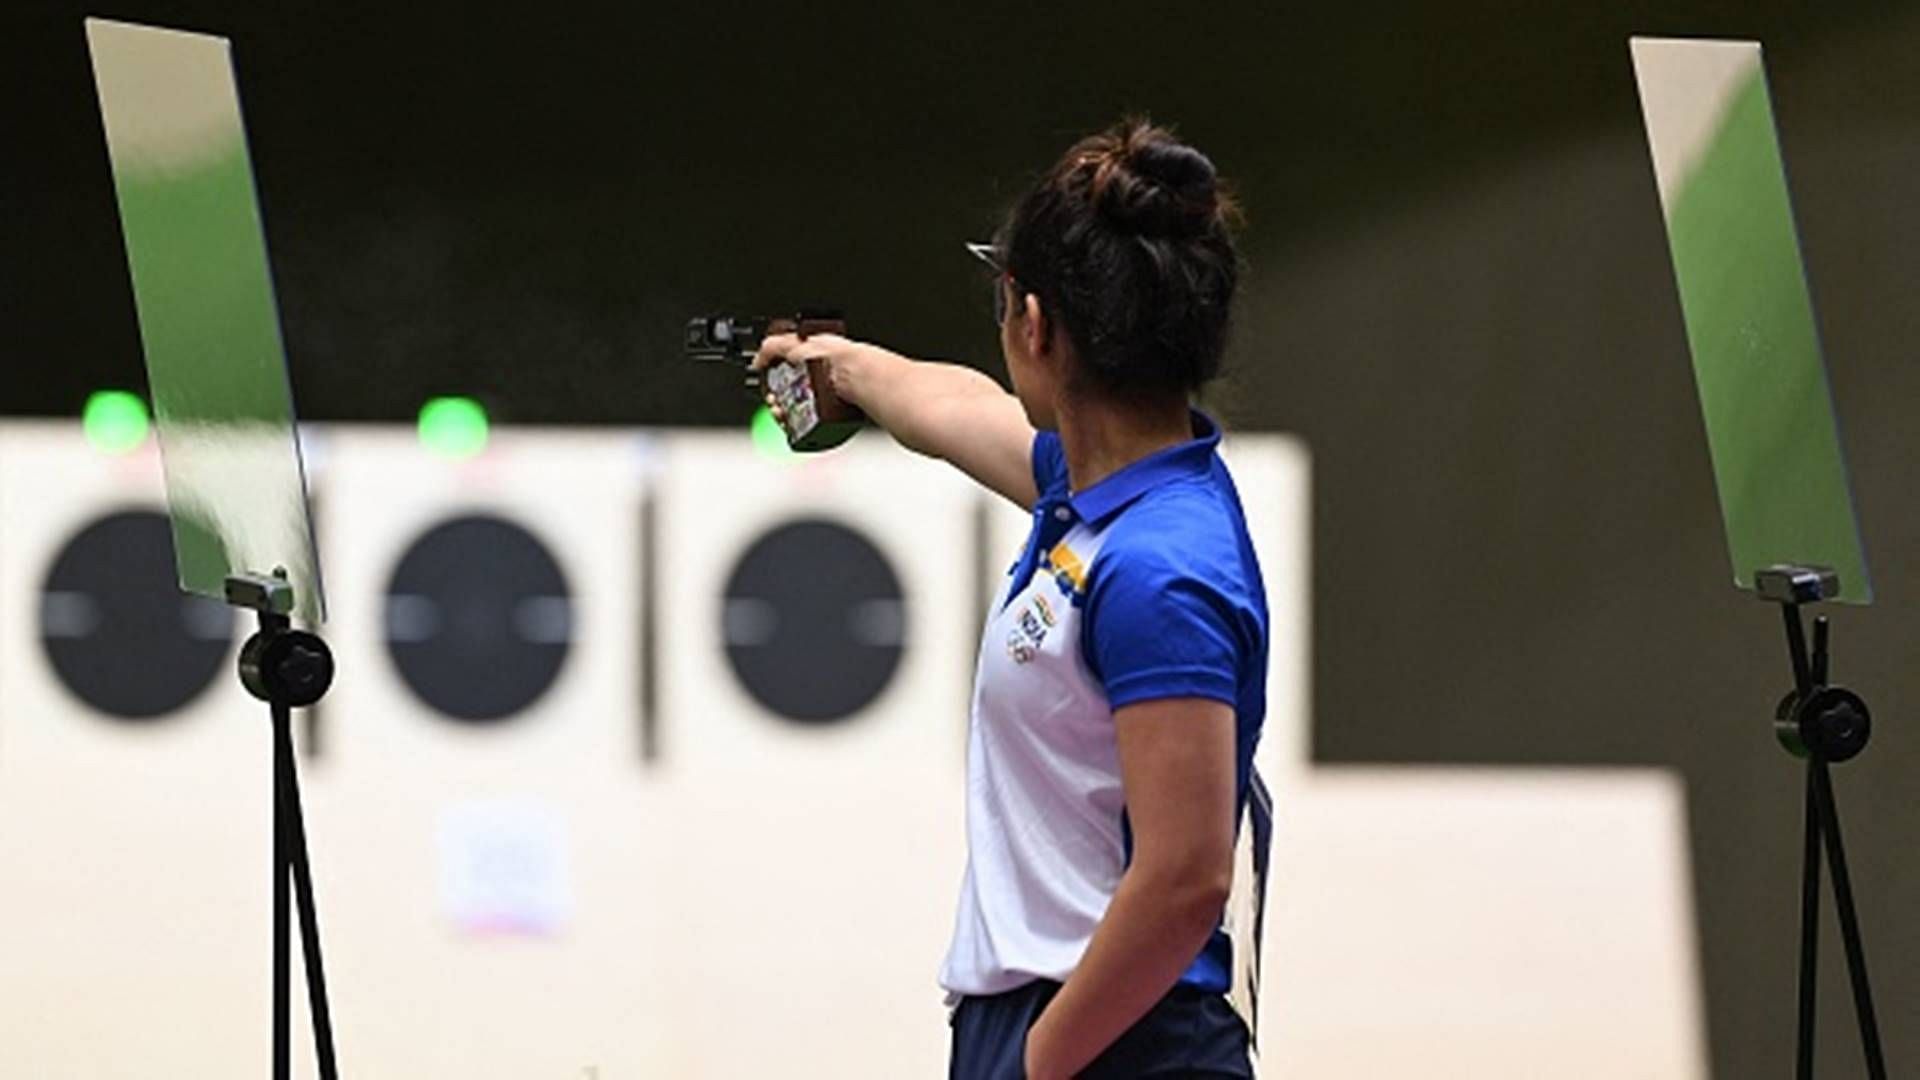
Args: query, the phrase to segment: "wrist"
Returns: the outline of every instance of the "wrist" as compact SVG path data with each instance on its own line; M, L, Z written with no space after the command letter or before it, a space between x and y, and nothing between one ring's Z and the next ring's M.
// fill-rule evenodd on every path
M910 362L905 358L877 345L860 343L849 353L845 384L840 389L843 397L870 413L883 411L880 407L888 386L898 381Z
M1045 1010L1028 1031L1024 1044L1023 1065L1027 1080L1066 1080L1070 1073L1057 1067L1056 1060L1058 1051L1055 1045L1054 1027L1049 1022L1049 1013Z

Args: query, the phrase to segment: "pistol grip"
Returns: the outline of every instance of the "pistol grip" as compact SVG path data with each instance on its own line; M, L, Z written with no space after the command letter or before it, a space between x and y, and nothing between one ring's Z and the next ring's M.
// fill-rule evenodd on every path
M835 394L824 361L811 360L802 364L782 363L767 370L767 387L783 413L782 425L791 448L803 452L826 449L844 442L860 427L865 415Z

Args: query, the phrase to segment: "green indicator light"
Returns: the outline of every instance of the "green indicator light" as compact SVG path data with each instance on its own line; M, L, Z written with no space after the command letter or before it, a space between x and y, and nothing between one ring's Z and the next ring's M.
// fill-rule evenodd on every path
M755 448L766 457L784 460L797 456L788 444L786 434L778 421L773 416L769 407L762 405L754 414L750 427L750 437Z
M110 454L122 454L137 448L145 442L150 429L149 415L145 403L138 395L124 391L101 391L90 394L83 411L83 431L89 443L99 452Z
M455 459L463 459L478 455L485 447L488 439L489 421L484 408L473 399L462 397L442 397L430 400L421 408L418 424L419 438L424 448L435 455Z

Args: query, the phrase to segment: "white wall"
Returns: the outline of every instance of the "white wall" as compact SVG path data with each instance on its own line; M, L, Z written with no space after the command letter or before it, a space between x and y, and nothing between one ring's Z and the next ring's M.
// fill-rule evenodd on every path
M343 1072L358 1077L938 1076L949 1035L935 979L961 868L964 720L978 620L977 568L996 584L1024 531L1024 515L983 499L948 470L868 436L835 453L784 464L763 459L733 434L506 431L474 462L437 461L401 429L335 428L316 433L314 487L340 676L321 713L321 756L305 760L307 813ZM1653 770L1407 770L1312 767L1309 751L1309 460L1297 442L1235 435L1226 443L1265 564L1274 617L1270 709L1260 760L1279 804L1262 1019L1266 1058L1280 1076L1542 1076L1687 1077L1705 1075L1679 783ZM37 643L38 588L55 549L88 517L127 500L157 505L160 485L151 447L123 459L94 455L68 424L0 427L0 1039L0 1076L255 1077L267 1054L267 746L265 712L225 674L180 717L138 732L94 717L56 682ZM521 716L482 731L451 724L420 705L396 673L382 640L385 580L412 537L446 516L476 510L507 516L543 539L571 579L576 636L553 688ZM891 684L861 715L828 731L801 731L767 714L740 688L719 649L720 593L738 551L765 527L796 515L825 516L867 535L903 579L906 649ZM658 685L640 685L641 493L654 496ZM539 917L487 934L457 916L448 882L461 869L479 875L480 899ZM640 756L640 701L657 700L657 757Z

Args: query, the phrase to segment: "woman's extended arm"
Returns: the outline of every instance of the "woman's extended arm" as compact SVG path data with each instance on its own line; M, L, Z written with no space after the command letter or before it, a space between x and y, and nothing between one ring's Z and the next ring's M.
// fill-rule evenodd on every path
M1029 510L1037 498L1031 467L1031 449L1035 433L1019 400L982 372L959 365L910 359L874 345L824 333L803 339L790 335L768 335L752 365L756 370L781 361L825 360L836 393L861 409L909 450L948 461L984 486Z

